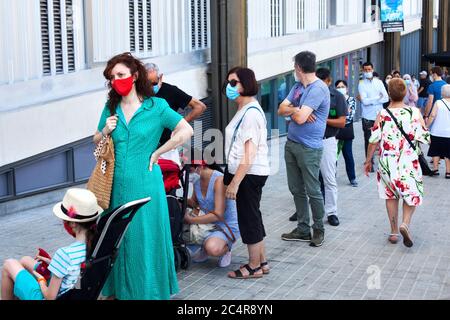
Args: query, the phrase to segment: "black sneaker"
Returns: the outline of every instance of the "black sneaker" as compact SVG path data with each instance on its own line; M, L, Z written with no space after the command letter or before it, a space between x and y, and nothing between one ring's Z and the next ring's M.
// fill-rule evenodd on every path
M313 236L310 245L312 247L320 247L323 245L324 241L324 231L314 230Z
M313 241L312 240L311 234L307 235L303 235L298 231L298 227L291 232L292 233L284 234L281 236L282 240L287 241L307 242Z
M289 221L293 222L297 221L298 217L297 218L297 213L295 212L289 219Z
M340 225L340 223L338 217L335 215L331 215L329 216L328 217L328 221L330 225L336 227Z

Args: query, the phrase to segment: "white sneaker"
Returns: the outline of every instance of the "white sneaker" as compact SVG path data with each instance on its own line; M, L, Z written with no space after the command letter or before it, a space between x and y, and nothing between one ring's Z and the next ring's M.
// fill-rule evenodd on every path
M218 262L218 266L222 268L224 268L228 267L231 263L231 259L232 255L231 256L231 251L228 251L226 254L219 258Z
M209 258L209 257L203 248L197 252L196 253L196 254L192 256L192 261L195 263L202 263L206 262Z

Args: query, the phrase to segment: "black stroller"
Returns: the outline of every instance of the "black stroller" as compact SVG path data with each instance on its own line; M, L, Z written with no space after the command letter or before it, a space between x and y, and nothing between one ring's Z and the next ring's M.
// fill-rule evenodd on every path
M175 267L177 271L190 269L191 261L191 257L189 252L183 239L183 226L184 214L187 208L187 202L189 191L189 183L190 165L185 165L181 171L177 174L180 182L183 194L182 197L177 196L177 188L167 191L167 198L169 211L171 230L173 245L174 249Z
M114 264L121 243L128 227L130 223L139 209L150 201L150 197L145 199L134 201L124 205L112 211L103 217L98 221L98 233L92 244L92 249L87 258L85 268L82 268L81 278L76 288L69 291L59 298L59 300L97 300Z

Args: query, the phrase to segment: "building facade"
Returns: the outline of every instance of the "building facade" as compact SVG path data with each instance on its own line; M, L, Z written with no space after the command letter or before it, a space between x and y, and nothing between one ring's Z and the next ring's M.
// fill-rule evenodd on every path
M208 102L209 108L203 118L203 131L211 127L219 113L216 106L208 100L209 92L208 75L211 58L211 7L215 0L0 0L0 92L3 102L0 106L0 202L55 188L85 182L93 167L91 136L95 131L107 95L106 82L102 74L107 60L117 54L130 51L144 62L157 62L165 76L165 81L178 86L189 94ZM281 134L286 134L286 122L276 115L278 105L286 96L293 83L293 58L299 51L308 50L315 52L321 64L330 68L334 79L346 79L350 85L351 94L356 95L362 63L370 59L380 71L383 64L384 43L379 20L379 0L247 0L247 65L255 71L261 89L258 97L266 113L269 132L277 128ZM402 72L418 74L420 63L420 38L423 0L404 0L405 30L402 34Z

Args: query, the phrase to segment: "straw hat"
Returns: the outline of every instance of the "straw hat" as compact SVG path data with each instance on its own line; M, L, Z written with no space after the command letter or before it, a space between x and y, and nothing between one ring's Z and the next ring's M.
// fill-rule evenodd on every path
M90 222L96 220L103 210L98 204L95 195L90 191L86 189L69 189L66 193L64 197L62 202L56 204L53 209L54 214L59 218L66 221L70 222L83 223Z

